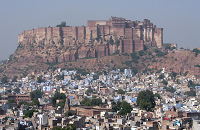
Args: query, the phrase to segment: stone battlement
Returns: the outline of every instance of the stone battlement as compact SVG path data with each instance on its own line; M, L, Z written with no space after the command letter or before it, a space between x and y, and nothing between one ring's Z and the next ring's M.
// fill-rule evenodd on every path
M61 44L65 47L75 46L78 44L84 44L85 46L89 45L96 46L95 52L96 51L100 50L101 54L97 52L92 53L94 54L98 54L102 56L108 55L113 53L118 49L121 53L126 52L130 52L139 51L144 49L144 44L148 44L153 45L158 47L162 47L163 43L163 28L158 28L150 22L150 20L145 19L143 22L137 21L126 20L125 18L111 17L108 21L104 20L97 20L99 21L92 20L88 20L87 26L76 27L47 27L34 29L25 31L18 36L18 46L36 45L48 45L50 46L54 44L56 45ZM119 45L114 44L117 42L120 42ZM86 57L85 54L80 57ZM82 52L76 50L80 53Z

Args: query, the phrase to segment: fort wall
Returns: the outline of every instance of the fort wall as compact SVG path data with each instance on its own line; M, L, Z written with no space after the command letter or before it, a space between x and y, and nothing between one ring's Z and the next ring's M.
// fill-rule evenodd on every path
M128 39L133 39L133 29L131 28L125 28L125 32L124 30L125 34L124 38L125 37Z
M154 36L157 46L158 47L162 47L163 45L163 29L161 28L155 28L155 31Z
M109 35L110 33L110 26L106 25L108 26L104 26L104 33L105 35Z
M52 32L53 35L51 36L56 37L60 36L60 27L53 27L52 29L53 33Z
M98 37L97 30L97 26L95 27L86 27L86 39L90 39L97 38Z
M43 61L49 61L53 62L58 61L71 61L77 58L91 57L100 57L112 54L119 49L120 53L127 52L131 53L134 51L139 51L144 49L144 44L152 43L151 44L155 43L158 48L163 46L163 28L158 28L149 21L151 20L144 20L144 22L136 21L125 20L124 18L111 17L109 21L102 20L94 21L88 21L88 26L74 27L55 27L39 28L25 31L21 34L19 34L18 39L18 45L29 45L29 43L37 45L42 45L42 44L54 46L53 44L59 45L58 48L62 44L65 48L74 47L72 52L68 50L70 52L65 52L65 54L56 55L56 57L52 57L48 56L48 59ZM115 42L120 39L120 44L118 48ZM110 38L114 39L114 43L110 44ZM84 46L80 47L76 49L77 45L82 45L82 42Z
M134 48L135 46L134 51L136 51L144 50L144 41L139 39L140 38L134 40Z
M46 28L38 28L34 30L33 29L34 32L32 33L37 35L36 36L37 41L41 41L46 38Z
M133 40L131 39L125 39L123 40L124 44L124 52L132 53L134 51L134 47Z
M141 25L137 25L135 28L134 33L136 38L138 38L143 39L142 30L142 26Z
M77 30L78 38L80 42L84 43L86 41L84 40L86 37L86 30L84 26L80 27L77 27Z
M103 20L93 21L94 20L89 20L87 23L88 26L90 27L94 27L98 25L107 25L107 21Z
M70 38L71 37L77 39L78 38L78 34L77 27L62 27L61 30L63 34L61 36L64 38Z
M110 35L112 35L116 38L124 37L124 28L110 27Z

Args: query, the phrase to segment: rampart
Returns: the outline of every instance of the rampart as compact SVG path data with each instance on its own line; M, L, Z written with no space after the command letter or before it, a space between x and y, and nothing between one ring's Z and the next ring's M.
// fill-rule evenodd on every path
M71 59L82 58L91 56L96 57L104 56L112 54L118 50L122 53L127 52L131 53L135 51L139 51L144 49L144 44L154 45L158 47L162 47L163 43L163 28L158 28L150 22L151 21L146 19L142 22L138 21L133 21L122 18L115 17L111 17L108 21L104 20L93 21L89 20L87 26L75 27L48 27L40 28L29 30L24 32L18 36L18 46L26 46L30 44L52 46L53 44L57 45L61 45L66 48L73 47L77 47L77 45L81 45L84 44L84 48L82 45L78 49L67 52L61 56L56 57L59 59L54 58L50 61L64 61L62 60L70 61ZM91 47L85 47L89 45ZM44 60L47 61L49 60Z

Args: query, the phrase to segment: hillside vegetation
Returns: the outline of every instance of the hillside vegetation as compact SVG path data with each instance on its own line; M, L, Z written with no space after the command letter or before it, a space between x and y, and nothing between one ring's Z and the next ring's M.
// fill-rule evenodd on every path
M15 76L21 77L25 77L34 74L39 74L47 71L50 69L60 68L81 70L82 69L93 72L102 71L112 69L116 69L121 68L121 70L128 68L132 69L134 73L140 72L147 73L145 72L151 73L156 72L161 69L165 67L165 70L172 70L177 73L184 75L187 71L187 75L199 75L199 68L198 66L200 63L199 49L187 50L162 50L155 47L152 47L142 51L130 53L124 53L111 55L98 58L89 58L77 59L71 62L46 63L41 62L41 56L36 54L32 51L25 49L17 49L15 53L9 57L9 59L0 66L0 73L1 77L5 75L11 78ZM24 56L27 59L23 59Z

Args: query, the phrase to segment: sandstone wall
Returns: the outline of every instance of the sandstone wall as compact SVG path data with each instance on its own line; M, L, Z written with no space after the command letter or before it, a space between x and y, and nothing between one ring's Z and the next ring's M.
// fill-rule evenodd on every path
M96 21L90 20L89 20L87 24L87 26L92 27L94 27L98 25L107 25L107 21L103 20Z
M77 39L78 38L78 34L77 27L62 27L61 29L63 34L62 37L65 38L70 38L71 37Z
M105 35L109 35L110 33L110 26L106 25L108 26L104 26L104 33Z
M131 28L125 28L125 36L123 37L126 37L128 39L133 39L133 29Z
M140 38L134 40L134 48L135 46L134 51L136 51L144 50L144 41L139 39Z
M134 29L134 37L138 38L143 39L143 35L141 34L143 34L143 30L142 29L141 31L142 27L141 25L137 25Z
M124 37L124 28L110 27L110 34L117 38Z
M155 31L154 36L157 46L158 47L162 47L163 45L163 29L161 28L155 28Z
M150 45L155 44L159 47L162 47L163 41L163 32L162 28L158 28L149 21L151 20L144 20L143 22L137 21L126 20L123 18L112 17L109 21L102 20L94 21L88 21L88 26L74 27L56 27L40 28L29 30L24 32L18 36L18 46L24 45L31 50L38 51L46 53L46 59L43 58L44 61L55 62L67 61L71 61L78 58L93 57L100 57L109 55L115 53L119 48L120 53L127 52L131 53L134 51L139 51L144 49L144 44L148 44ZM119 47L114 43L121 38ZM110 38L111 38L115 41L110 43ZM46 48L48 50L41 50Z
M119 52L125 52L132 53L134 51L134 47L133 40L131 39L125 39L121 41L124 43L120 43L124 45L123 46L122 51Z
M109 49L110 53L111 54L115 53L118 49L116 45L117 44L112 44L114 45L109 45Z
M123 53L124 51L124 44L123 40L120 39L120 53Z
M97 33L97 27L86 27L86 39L90 39L97 38L98 34Z
M54 27L52 28L53 34L52 32L53 37L57 37L60 36L60 27Z
M46 39L51 39L53 35L53 28L51 27L46 28L47 31L46 32Z
M97 55L97 57L101 57L106 56L106 51L105 47L106 49L105 45L101 45L99 46L98 46L96 51Z
M23 34L19 34L18 37L18 46L20 43L21 42L24 40L24 34L22 33Z
M84 26L80 27L77 27L77 29L78 33L77 31L78 36L78 40L82 43L86 42L85 41L84 39L86 38L86 30Z
M98 35L104 38L105 34L104 26L100 25L98 25Z
M46 38L46 28L38 28L34 30L32 31L34 31L33 34L36 34L36 39L37 41L41 41Z

